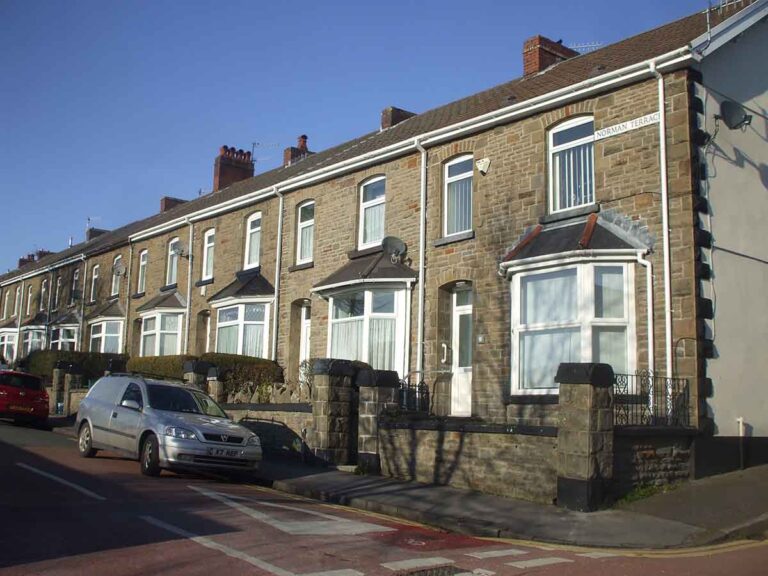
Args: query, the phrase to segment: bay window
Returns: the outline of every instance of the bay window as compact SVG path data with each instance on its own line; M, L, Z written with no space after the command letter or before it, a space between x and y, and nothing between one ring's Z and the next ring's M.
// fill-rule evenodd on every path
M262 220L261 212L256 212L247 219L246 227L245 264L244 269L254 268L260 265L261 224Z
M444 235L448 236L472 230L473 172L473 156L465 155L448 162L445 166L444 183Z
M0 359L8 363L9 363L15 359L16 345L16 335L15 330L12 332L0 332Z
M155 356L176 355L181 353L181 330L183 313L158 313L143 317L141 331L141 343L140 356Z
M122 321L116 320L97 322L90 325L90 334L89 351L103 353L119 353L121 348L122 332Z
M557 212L595 203L594 186L594 121L592 116L575 118L562 123L551 130L549 134L549 172L550 206L551 212Z
M269 305L265 303L243 303L219 308L217 314L216 351L220 353L238 354L242 355L265 358L268 356L268 327Z
M385 200L386 178L382 176L369 180L360 187L359 232L358 248L362 249L379 245L385 234Z
M50 350L73 351L76 349L76 327L61 327L59 328L54 328L51 332Z
M328 355L332 358L363 361L369 363L374 369L404 371L405 315L405 290L383 289L370 289L339 293L330 298L331 316L329 326Z
M45 332L42 330L24 330L22 337L22 357L28 356L31 352L42 349L43 345Z
M204 233L203 248L203 259L201 279L206 280L213 278L214 262L215 230L216 229L210 229Z
M587 263L542 271L520 272L512 278L512 339L513 343L512 374L513 393L555 393L557 389L554 378L560 362L600 362L610 364L616 373L628 373L634 369L635 360L634 307L632 267L624 263L610 264Z
M315 205L314 201L307 201L299 206L298 210L296 243L297 245L296 264L301 264L313 261L313 242Z

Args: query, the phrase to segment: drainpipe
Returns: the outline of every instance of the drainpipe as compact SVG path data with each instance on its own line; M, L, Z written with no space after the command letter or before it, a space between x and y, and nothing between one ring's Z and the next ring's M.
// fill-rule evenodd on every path
M85 298L87 282L87 267L85 264L86 258L83 254L80 259L83 266L83 281L80 300L81 303L80 306L81 317L80 322L80 342L85 342L84 338L85 336L85 316L84 312L85 304ZM89 345L85 347L89 350ZM82 351L82 346L80 348Z
M654 325L653 290L653 279L652 262L644 258L644 251L637 251L637 263L645 267L646 271L646 289L647 329L648 355L648 367L651 372L655 374L655 348Z
M187 296L185 331L184 346L184 353L188 355L188 349L191 319L192 293L193 256L194 238L194 223L187 218L186 220L189 226L189 235L187 256L188 262Z
M660 168L662 211L663 255L663 266L665 309L665 369L667 378L673 377L672 370L673 361L672 334L671 270L671 263L669 229L669 208L667 162L666 135L665 91L663 75L658 72L655 61L650 61L650 72L657 78L658 86L658 104L660 116L659 127L660 149Z
M131 286L132 270L134 244L129 242L129 254L127 270L127 285L125 289L126 299L125 318L123 330L123 338L122 349L124 354L127 354L128 346L128 334L130 319Z
M46 306L46 319L45 342L45 348L50 350L51 338L51 331L50 327L51 323L51 308L52 304L53 284L53 271L52 268L49 272L49 276L48 280L49 284L48 295Z
M418 286L419 292L417 328L418 329L417 344L417 371L421 380L423 377L424 345L424 317L425 295L425 277L426 227L426 205L427 171L427 152L418 139L414 139L414 146L421 153L420 164L420 214L419 237L419 263Z
M21 337L21 330L24 306L24 280L22 280L21 285L20 296L18 300L17 319L17 330L16 347L14 357L14 361L16 361L20 358L20 354L22 346Z
M277 344L278 340L277 335L279 310L280 276L283 242L282 229L283 231L284 207L284 196L276 186L272 188L274 193L279 199L277 241L277 247L275 269L275 281L274 285L275 293L272 315L272 336L271 359L276 362L277 358Z

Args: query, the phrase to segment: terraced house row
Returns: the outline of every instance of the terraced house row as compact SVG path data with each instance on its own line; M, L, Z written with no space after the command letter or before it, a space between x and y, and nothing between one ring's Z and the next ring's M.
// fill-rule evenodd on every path
M382 112L380 129L325 151L310 152L306 135L285 151L282 167L256 175L250 154L224 146L215 160L213 193L191 200L162 197L159 213L112 231L90 229L85 241L60 252L32 255L19 261L19 268L0 277L0 356L13 361L38 348L87 350L149 356L216 351L275 359L294 380L304 359L321 357L355 359L425 382L433 389L434 413L507 425L550 426L556 413L558 388L553 379L559 362L606 362L620 375L645 371L687 380L692 424L710 454L730 452L733 438L752 434L755 450L768 432L768 361L762 351L768 331L766 244L762 231L768 213L766 136L767 82L757 63L768 59L767 2L730 2L584 55L539 35L524 43L524 76L419 115L392 106Z

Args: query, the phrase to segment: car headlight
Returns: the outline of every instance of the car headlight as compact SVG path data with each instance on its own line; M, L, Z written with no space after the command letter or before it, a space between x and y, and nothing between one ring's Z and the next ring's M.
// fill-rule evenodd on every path
M259 435L253 435L249 437L247 441L247 445L252 446L260 446L260 440L258 436Z
M195 433L187 429L182 428L178 427L170 426L165 429L165 435L181 439L196 439Z

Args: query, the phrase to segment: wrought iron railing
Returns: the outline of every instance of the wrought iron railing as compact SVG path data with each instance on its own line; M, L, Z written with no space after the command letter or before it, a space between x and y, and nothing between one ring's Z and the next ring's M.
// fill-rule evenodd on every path
M639 371L634 374L614 374L614 425L619 426L662 426L691 427L690 404L690 391L688 379L656 376L651 371Z
M398 398L400 408L410 411L428 413L430 408L430 393L428 385L422 380L417 382L411 382L408 378L400 379L400 384Z

